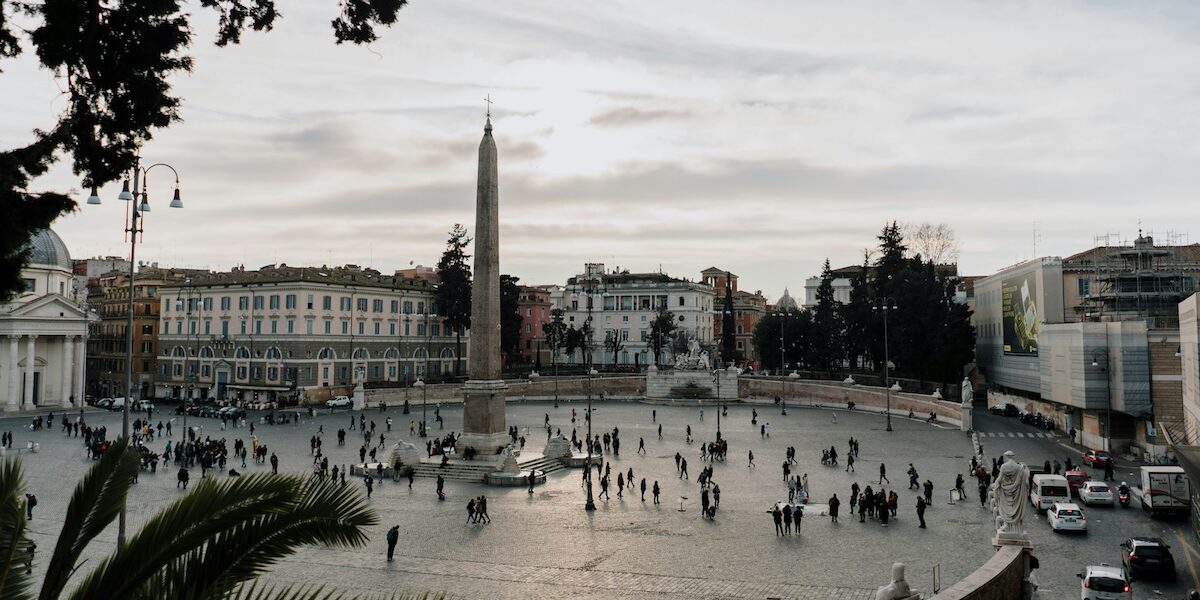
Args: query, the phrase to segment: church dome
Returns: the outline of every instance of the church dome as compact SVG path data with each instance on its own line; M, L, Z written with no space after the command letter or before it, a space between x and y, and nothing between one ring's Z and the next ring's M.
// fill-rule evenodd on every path
M73 271L73 264L69 253L64 242L55 232L48 228L35 233L30 242L31 252L29 266L46 266L60 268L69 271Z
M797 304L790 294L786 287L783 294L776 304L777 310L790 311L794 311L798 310Z

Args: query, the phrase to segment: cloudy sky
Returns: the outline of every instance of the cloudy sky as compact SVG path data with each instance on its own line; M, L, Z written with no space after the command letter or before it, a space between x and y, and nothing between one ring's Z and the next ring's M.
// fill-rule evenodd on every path
M948 223L960 238L962 272L981 275L1032 256L1038 230L1037 254L1066 255L1089 247L1097 234L1136 235L1139 219L1148 231L1200 235L1194 191L1200 187L1200 5L1188 2L799 2L788 0L559 2L415 0L371 47L334 46L328 23L337 11L333 0L282 3L284 16L273 33L247 35L239 47L212 47L215 16L196 5L195 73L175 79L185 121L158 135L142 152L147 160L170 163L182 172L185 211L167 211L173 181L164 169L150 174L153 210L141 256L170 265L226 269L233 265L357 263L385 270L435 263L453 223L474 224L474 182L485 95L491 94L500 165L502 268L529 283L562 282L589 261L695 278L713 264L740 274L742 289L761 289L772 299L816 272L826 256L837 266L858 262L886 220ZM0 146L25 142L32 127L48 127L64 104L54 80L25 56L0 75ZM60 220L55 226L76 257L123 253L121 204L111 201ZM79 189L65 163L38 183L48 188ZM101 190L106 200L114 200L119 184Z

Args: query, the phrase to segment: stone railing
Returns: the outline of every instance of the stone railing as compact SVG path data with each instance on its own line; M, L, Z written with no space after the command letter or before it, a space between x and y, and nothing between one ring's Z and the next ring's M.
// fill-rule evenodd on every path
M1020 546L1002 546L991 558L975 571L960 581L927 600L1011 600L1024 598L1024 582L1027 570L1027 562L1026 555Z
M424 387L365 389L366 406L374 407L385 401L389 406L400 406L407 399L410 405L419 405L423 398L429 403L461 403L463 399L462 384L432 384ZM592 378L592 392L597 399L602 391L608 399L636 399L644 396L646 379L644 375L627 375L623 376L597 376ZM507 402L518 402L524 400L552 400L555 396L555 383L553 377L540 377L535 379L507 380L506 396ZM588 377L558 377L557 393L560 398L578 399L587 396Z
M790 405L844 407L852 401L857 409L876 411L885 410L888 404L887 394L884 388L821 381L803 380L777 377L767 378L756 377L739 379L739 395L743 399L782 397ZM910 409L919 418L927 417L931 411L937 415L938 421L958 425L961 421L961 405L957 402L935 399L930 396L900 391L889 394L892 415L907 415Z

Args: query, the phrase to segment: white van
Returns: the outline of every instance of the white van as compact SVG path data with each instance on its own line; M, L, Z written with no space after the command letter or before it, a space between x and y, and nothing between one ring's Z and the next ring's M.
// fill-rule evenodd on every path
M1060 475L1046 474L1037 474L1032 476L1030 496L1030 501L1039 512L1048 509L1053 503L1071 503L1069 485L1066 478Z

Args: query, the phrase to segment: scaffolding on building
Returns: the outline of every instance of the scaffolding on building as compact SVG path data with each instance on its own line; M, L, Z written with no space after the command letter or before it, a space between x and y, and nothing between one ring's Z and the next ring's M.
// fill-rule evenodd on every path
M1150 329L1178 328L1178 303L1194 293L1196 277L1200 272L1200 246L1186 244L1186 235L1168 231L1164 236L1166 244L1157 245L1152 234L1145 234L1139 229L1137 238L1131 243L1120 239L1120 234L1108 233L1095 236L1094 247L1081 262L1090 261L1091 278L1080 295L1081 304L1075 309L1082 321L1118 321L1145 319Z

